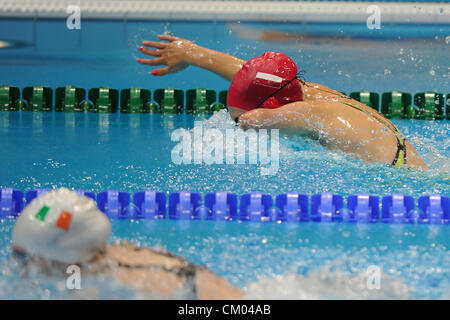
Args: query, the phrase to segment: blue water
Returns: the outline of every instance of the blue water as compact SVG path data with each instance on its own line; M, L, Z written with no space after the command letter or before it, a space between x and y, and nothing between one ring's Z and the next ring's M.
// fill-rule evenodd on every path
M170 135L177 128L192 129L195 119L222 130L230 126L229 117L224 111L208 119L184 115L170 116L152 115L1 112L0 117L0 187L23 189L64 187L97 191L116 189L133 192L143 189L156 189L167 192L184 189L202 192L227 190L238 193L261 191L273 194L295 190L307 194L330 191L346 195L361 192L383 195L399 192L416 196L433 193L449 195L450 121L394 120L432 169L423 173L379 164L366 164L342 154L328 151L306 139L281 137L280 166L277 176L261 176L258 165L174 165L169 154L176 143L170 141ZM427 90L448 91L448 45L449 26L386 26L380 31L370 31L359 25L298 25L288 24L116 22L82 21L82 31L68 31L61 20L0 20L0 40L21 41L31 45L0 50L0 81L21 87L38 83L54 87L69 84L90 88L105 85L117 88L140 86L152 89L175 85L183 89L207 86L217 90L226 89L227 83L218 77L191 67L181 74L155 78L147 73L151 70L134 63L140 55L136 49L141 40L153 38L157 33L168 32L195 40L200 44L231 53L247 59L266 50L280 50L294 57L301 69L307 69L307 79L349 92L364 89L381 92L396 89L412 92ZM205 264L215 272L245 289L249 297L335 298L350 297L450 298L449 226L394 226L381 224L366 226L343 224L269 224L157 221L113 221L113 239L124 238L143 245L162 246L196 263ZM58 283L39 277L37 287L34 279L19 279L16 266L8 264L10 233L14 221L4 220L0 224L3 235L0 239L0 298L65 298L71 295ZM100 279L90 279L86 284L97 288L99 298L134 298L134 292ZM308 34L308 40L274 41L255 40L262 28ZM366 271L371 264L380 267L383 273L380 291L365 290Z
M228 190L239 194L252 191L259 191L274 194L295 190L309 195L327 191L348 195L360 192L367 192L382 195L398 192L416 196L433 193L449 194L449 166L450 148L448 136L450 125L449 121L394 120L396 124L423 155L431 170L425 172L394 168L383 164L365 164L340 153L327 151L316 143L309 140L281 137L278 175L260 176L260 165L246 164L227 165L223 164L201 165L194 164L176 165L171 159L171 152L177 143L170 140L172 132L177 128L192 129L196 120L223 130L231 125L228 114L221 112L208 119L182 115L92 114L8 112L1 112L0 117L0 144L2 169L0 175L0 186L28 190L34 188L52 188L61 186L98 192L111 189L133 192L144 189L155 189L167 192L185 189L201 192Z
M0 75L3 82L21 87L38 84L54 87L70 84L90 88L104 85L120 89L135 86L153 89L175 85L182 89L208 87L218 90L226 89L228 85L226 81L206 71L191 66L183 73L154 78L149 74L151 70L134 62L142 56L137 49L143 39L155 39L157 34L167 32L190 39L201 45L232 54L244 59L249 59L266 51L281 51L289 55L298 63L299 69L306 71L306 79L348 92L366 89L378 92L390 91L396 89L414 93L425 90L435 90L445 93L449 92L448 55L450 25L394 25L382 24L380 30L370 30L360 24L311 24L263 23L184 22L98 21L82 20L80 30L67 30L65 20L15 20L1 19L0 24L0 40L24 41L28 46L0 50ZM308 35L310 39L295 38L288 41L261 41L258 31L262 29Z

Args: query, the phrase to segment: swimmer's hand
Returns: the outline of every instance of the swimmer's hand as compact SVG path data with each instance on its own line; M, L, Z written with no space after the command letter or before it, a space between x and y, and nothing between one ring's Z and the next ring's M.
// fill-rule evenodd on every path
M140 52L157 58L149 59L138 59L138 62L145 65L156 66L165 65L165 67L152 70L152 75L159 76L178 72L192 65L211 71L221 76L227 80L231 81L234 76L241 68L246 61L237 58L228 54L209 49L199 46L188 40L169 35L159 35L157 39L165 41L143 41L143 46L139 47Z
M180 71L188 67L189 63L187 58L196 48L195 44L188 40L169 35L159 35L157 39L169 41L168 42L148 41L146 40L142 42L143 46L139 47L139 50L143 53L150 56L157 57L152 59L138 59L138 62L145 65L156 66L165 65L166 67L155 69L152 71L152 75L160 76ZM156 49L149 49L154 48Z

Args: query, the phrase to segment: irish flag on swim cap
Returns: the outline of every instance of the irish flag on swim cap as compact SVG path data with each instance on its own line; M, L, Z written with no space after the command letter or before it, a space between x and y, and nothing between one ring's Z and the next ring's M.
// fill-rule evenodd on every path
M261 56L253 58L246 63L234 76L228 91L227 102L229 106L246 110L252 110L262 103L261 107L266 108L277 108L285 104L297 101L303 101L303 96L302 89L299 81L294 80L274 95L265 101L266 98L273 94L288 82L295 78L298 71L295 62L287 56L282 53L276 52L266 52Z
M36 255L51 260L67 263L80 263L89 261L105 249L111 233L111 226L109 220L97 207L96 203L91 199L77 194L76 192L61 188L41 195L26 206L17 219L12 235L12 247L23 250L29 254Z
M64 230L68 230L70 226L71 218L72 220L72 215L71 213L64 210L62 210L58 213L58 217L56 221L55 226L59 228ZM49 211L50 211L50 207L45 205L42 206L42 207L35 216L35 218L41 221L45 221L46 218Z

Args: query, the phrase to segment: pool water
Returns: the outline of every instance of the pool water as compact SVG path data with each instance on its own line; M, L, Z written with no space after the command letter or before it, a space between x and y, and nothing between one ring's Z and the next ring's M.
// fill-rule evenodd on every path
M276 195L283 192L296 191L310 195L327 191L348 195L365 192L381 195L400 193L417 196L433 193L449 195L450 167L449 121L393 120L422 155L431 169L422 172L376 164L366 164L342 154L326 150L314 142L296 137L280 137L280 169L276 176L261 176L259 165L175 165L171 159L171 151L176 143L169 139L176 128L192 129L196 120L223 131L233 126L226 111L221 111L208 118L183 115L87 114L0 112L0 187L23 189L67 187L98 192L113 188L134 193L145 188L168 192L187 190L203 192L226 190L240 194L252 191L260 191ZM87 88L107 85L119 89L136 86L153 89L176 85L182 89L208 86L216 90L227 89L227 83L218 77L192 67L180 74L154 78L147 73L151 70L134 63L139 54L136 49L142 39L154 38L157 33L168 32L195 40L200 44L248 58L268 50L279 50L291 55L307 73L307 80L324 84L347 92L368 89L379 93L396 89L413 93L426 90L448 93L448 44L449 26L386 26L378 31L370 31L359 25L311 25L224 23L82 21L82 31L68 31L63 20L1 20L0 39L21 41L32 45L0 50L0 73L3 82L21 87L38 84L54 87L71 84ZM288 224L219 223L208 221L113 221L113 239L127 239L143 245L164 247L196 263L204 264L236 285L246 288L247 298L450 298L449 226L416 225ZM1 222L0 253L0 298L65 298L74 296L64 288L64 281L55 282L38 275L23 279L18 275L17 267L9 261L12 220L6 219ZM142 296L106 279L85 279L81 296L138 298ZM370 266L379 267L382 273L380 290L368 290L366 283ZM258 40L263 28L290 34L290 41Z
M169 33L192 40L200 45L231 54L247 60L266 51L281 51L294 59L301 70L306 70L306 80L321 83L332 88L348 92L366 89L377 92L399 90L413 93L425 90L436 90L445 94L449 92L448 56L450 25L396 25L382 24L380 29L368 30L364 24L313 24L222 22L176 22L114 21L82 20L80 30L67 30L65 20L1 19L0 24L0 40L18 41L29 44L0 50L0 59L2 82L21 87L38 84L56 87L70 84L87 88L106 86L114 88L144 87L152 90L169 86L184 89L203 87L219 90L227 89L229 84L221 78L206 71L191 67L182 73L160 77L151 77L150 69L136 63L136 59L143 56L137 50L143 39L155 39L158 34ZM263 30L275 31L278 37L268 37L261 34ZM275 40L284 37L288 40Z
M403 168L398 169L384 164L366 164L341 153L328 151L313 141L292 137L280 137L279 173L262 177L259 164L200 164L175 165L171 159L171 152L178 143L171 141L171 135L176 128L192 129L195 121L202 121L203 125L220 129L225 134L226 129L234 126L227 112L220 111L208 119L185 115L92 114L8 112L0 112L0 149L5 151L0 156L2 167L0 178L1 186L25 190L36 188L53 188L61 186L98 192L110 189L115 189L134 193L139 190L148 189L170 192L181 190L190 190L204 193L222 190L226 190L240 194L255 191L277 194L294 190L310 195L322 192L333 192L347 195L364 192L380 195L390 194L394 192L417 196L433 193L449 194L449 143L448 134L450 125L448 121L393 120L424 157L431 169L427 171L415 171Z

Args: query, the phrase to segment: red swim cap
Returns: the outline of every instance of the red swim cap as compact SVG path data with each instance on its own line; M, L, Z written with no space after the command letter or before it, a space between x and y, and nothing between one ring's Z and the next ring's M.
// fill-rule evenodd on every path
M298 80L291 81L297 75L297 67L294 61L282 53L276 52L266 52L261 56L253 58L243 65L243 67L234 76L228 91L227 102L229 106L246 110L251 110L262 104L260 107L274 109L289 103L303 100L303 95L302 88ZM284 84L285 87L275 94ZM267 99L272 93L274 95ZM291 82L286 85L290 80Z

